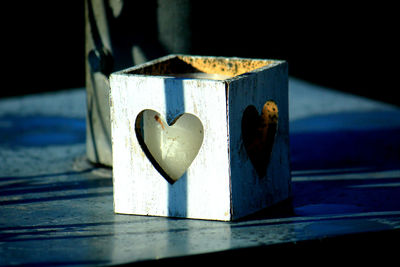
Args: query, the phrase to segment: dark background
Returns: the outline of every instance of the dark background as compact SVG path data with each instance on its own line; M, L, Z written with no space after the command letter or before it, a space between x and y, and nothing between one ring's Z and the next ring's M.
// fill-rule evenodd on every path
M223 1L192 1L191 32L193 54L208 55L284 59L289 62L289 74L316 84L399 105L400 101L396 95L398 86L395 80L397 76L398 32L394 7L374 2L351 5L343 3L323 1L319 4L306 5L289 2L258 1L227 2ZM85 86L84 29L84 1L65 1L10 1L2 7L2 22L3 65L6 70L2 84L0 97L11 96ZM138 27L146 27L146 17L139 11L135 14Z

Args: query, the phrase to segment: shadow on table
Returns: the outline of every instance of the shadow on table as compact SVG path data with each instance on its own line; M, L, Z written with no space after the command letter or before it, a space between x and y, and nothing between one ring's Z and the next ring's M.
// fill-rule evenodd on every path
M24 204L62 200L69 200L95 197L108 196L112 196L112 191L102 192L98 192L98 188L108 188L112 189L112 179L101 177L87 177L81 175L90 173L93 169L89 169L82 171L74 171L61 173L37 175L28 176L0 177L0 206Z
M400 211L400 110L380 112L362 112L342 113L322 115L296 120L291 123L291 146L293 205L296 215L303 215L348 214L364 212Z
M84 118L71 118L51 116L32 115L28 116L21 116L7 115L0 118L0 145L8 147L40 147L52 145L71 145L85 142L86 134L86 124Z
M290 137L292 176L292 198L262 211L246 219L282 218L294 216L319 216L376 212L394 212L396 217L400 209L400 111L394 110L382 112L360 112L328 114L309 117L292 121L290 125Z
M303 170L301 171L324 170L327 174L330 170L363 168L369 170L377 170L400 169L400 111L338 113L308 117L291 122L290 127L291 162L293 171Z

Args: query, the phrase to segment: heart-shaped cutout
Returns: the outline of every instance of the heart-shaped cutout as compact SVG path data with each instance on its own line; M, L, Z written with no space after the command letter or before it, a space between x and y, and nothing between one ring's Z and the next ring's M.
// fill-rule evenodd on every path
M172 184L182 177L197 155L202 144L204 135L202 122L195 115L188 113L184 113L175 118L175 119L169 126L157 111L151 110L143 110L136 118L135 128L137 138L144 152L155 168L164 176L166 180Z
M245 110L242 117L242 136L245 148L250 160L252 163L259 177L264 177L266 173L272 150L277 130L278 122L278 107L274 101L270 100L265 103L259 116L257 109L252 105L248 106Z

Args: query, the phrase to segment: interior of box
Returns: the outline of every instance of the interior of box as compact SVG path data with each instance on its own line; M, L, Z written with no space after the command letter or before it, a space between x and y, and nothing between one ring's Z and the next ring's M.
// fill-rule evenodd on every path
M270 64L274 61L268 60L245 59L233 58L211 57L189 56L185 56L177 55L177 56L156 62L153 64L145 66L142 68L134 69L128 73L135 74L163 76L170 76L194 78L225 79L246 73Z

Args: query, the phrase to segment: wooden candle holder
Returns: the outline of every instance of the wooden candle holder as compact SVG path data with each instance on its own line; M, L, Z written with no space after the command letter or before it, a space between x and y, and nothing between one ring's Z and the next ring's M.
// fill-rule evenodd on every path
M193 218L229 221L244 217L285 199L289 198L291 185L289 157L288 102L288 71L286 61L179 55L171 55L115 73L110 76L111 93L110 98L113 161L114 205L116 213Z

